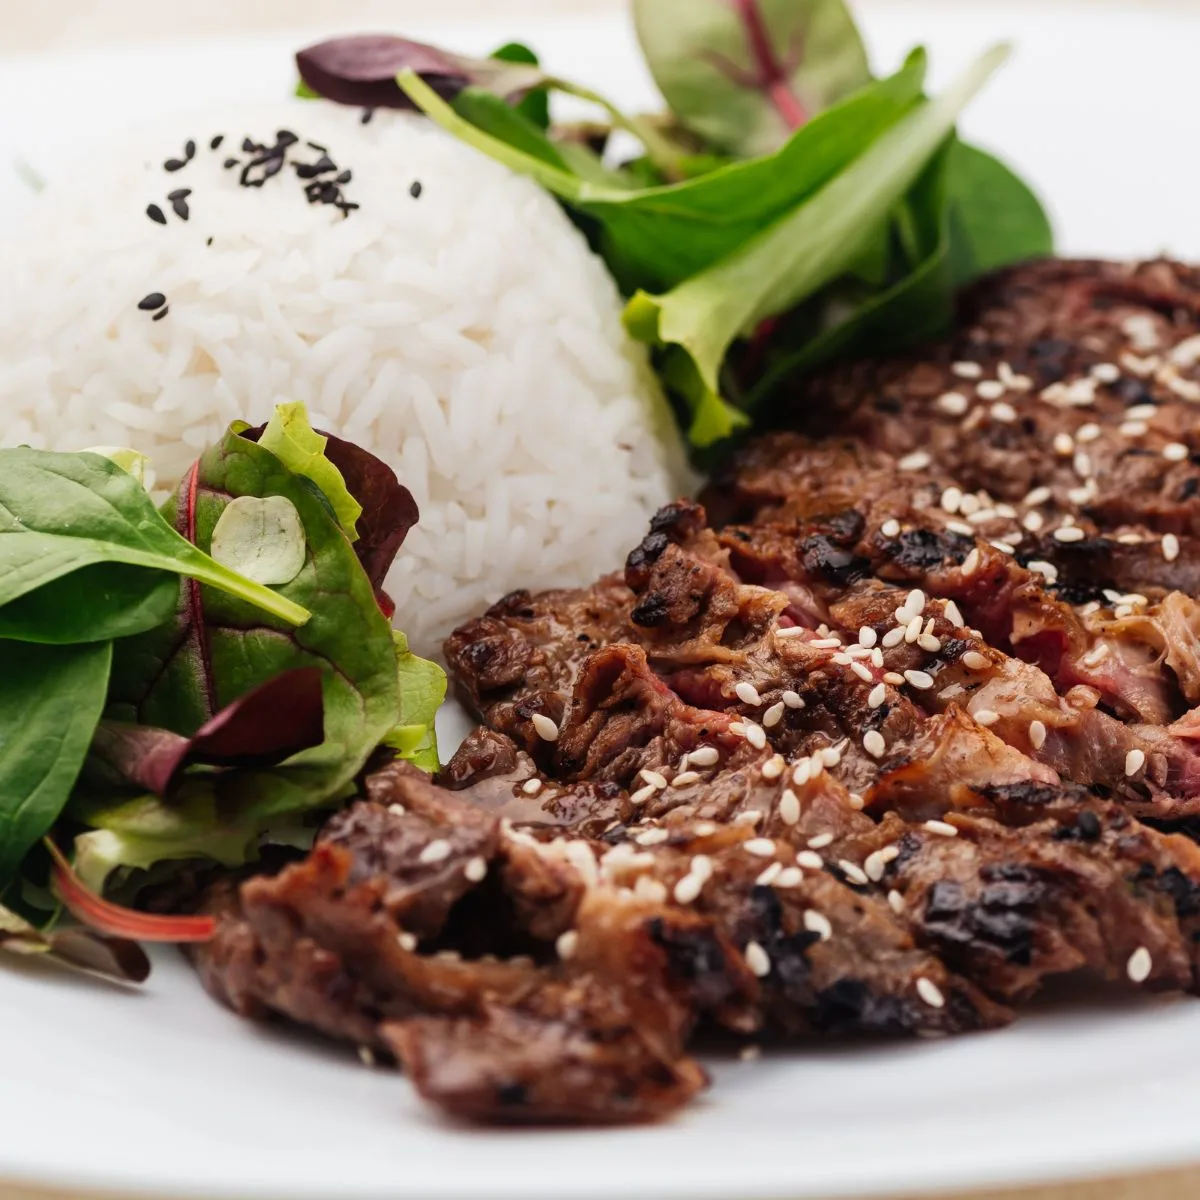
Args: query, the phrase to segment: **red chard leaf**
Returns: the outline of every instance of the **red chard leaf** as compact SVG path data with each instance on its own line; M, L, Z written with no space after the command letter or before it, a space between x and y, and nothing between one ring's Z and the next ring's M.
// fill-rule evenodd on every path
M452 100L468 86L482 88L507 101L518 101L545 83L545 75L536 65L495 59L478 59L457 55L426 44L388 35L361 35L328 40L297 52L296 61L303 83L317 95L344 105L370 108L381 107L407 109L414 107L396 83L396 75L405 68L413 71L446 100Z
M257 767L275 765L306 749L320 745L325 734L321 672L315 665L285 672L239 697L202 725L190 738L159 728L114 721L102 721L92 741L91 755L126 781L161 796L166 795L185 766L197 763L223 767Z

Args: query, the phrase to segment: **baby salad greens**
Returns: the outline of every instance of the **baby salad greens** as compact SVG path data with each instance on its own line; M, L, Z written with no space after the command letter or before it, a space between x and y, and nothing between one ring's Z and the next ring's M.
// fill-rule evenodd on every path
M134 962L125 950L51 936L58 906L46 883L51 857L66 849L75 862L54 867L55 892L101 931L179 938L188 930L107 906L93 894L126 880L133 869L165 871L163 864L204 858L235 866L254 857L262 842L303 839L311 814L346 798L366 761L381 745L430 771L439 765L432 719L446 692L441 669L414 656L391 628L381 581L418 513L410 495L384 464L357 446L314 432L301 405L284 405L264 428L237 424L199 459L161 511L116 454L0 450L0 947L90 957L90 965Z
M661 115L628 116L593 92L544 72L524 47L507 46L490 60L474 60L394 37L347 38L315 46L297 55L305 93L351 104L418 108L452 134L552 191L579 223L629 299L625 322L636 337L652 345L661 377L684 411L693 445L707 447L768 416L800 376L838 357L888 351L936 333L949 322L955 290L988 270L1053 252L1051 228L1035 195L998 160L956 138L957 117L1007 57L1003 46L987 52L938 97L925 95L926 55L917 49L893 76L874 80L854 21L842 0L634 0L634 16L643 51L670 109ZM552 126L544 98L555 91L594 101L604 113L599 123ZM615 162L618 132L641 142L640 156Z

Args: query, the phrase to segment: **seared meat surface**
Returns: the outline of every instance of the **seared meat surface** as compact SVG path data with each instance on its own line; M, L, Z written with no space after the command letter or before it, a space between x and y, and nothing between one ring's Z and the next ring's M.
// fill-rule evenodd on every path
M836 1034L938 1036L1003 1026L1050 978L1075 972L1157 990L1200 991L1200 850L1189 836L1200 824L1200 595L1197 441L1200 275L1164 262L1134 268L1059 262L1017 268L966 296L955 336L914 356L838 368L797 388L791 426L741 447L701 497L662 509L622 570L580 589L511 594L451 635L444 649L458 691L482 722L434 781L398 763L366 779L360 798L329 821L311 854L276 873L212 889L206 903L220 918L217 939L195 953L206 986L239 1013L290 1018L399 1061L424 1097L459 1117L501 1121L629 1121L668 1115L706 1086L688 1048L707 1029L772 1040Z

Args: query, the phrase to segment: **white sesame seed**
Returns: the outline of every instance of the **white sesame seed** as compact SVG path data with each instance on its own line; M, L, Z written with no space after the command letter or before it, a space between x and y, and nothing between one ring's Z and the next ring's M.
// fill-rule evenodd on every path
M869 855L864 862L863 867L868 879L872 882L880 882L886 870L886 863L880 852L876 851Z
M1165 561L1172 562L1176 560L1180 553L1180 545L1178 537L1172 533L1166 533L1162 539L1162 554Z
M704 886L705 880L689 872L678 880L673 890L673 897L678 904L690 904L698 898Z
M1008 543L1000 539L996 539L989 542L992 547L1002 553L1010 555L1014 553L1013 547Z
M917 639L917 643L920 648L929 653L937 653L941 648L941 642L936 636L929 634L924 633Z
M847 860L839 860L837 864L849 883L859 886L864 886L870 881L861 867Z
M762 765L761 772L764 779L773 780L780 778L783 774L786 768L786 763L781 754L775 754Z
M637 878L634 887L634 895L639 898L654 903L660 904L666 901L668 893L664 884L648 875L642 875Z
M809 849L816 850L825 848L832 844L835 839L832 833L827 832L822 834L816 835L808 839L807 844Z
M829 941L833 935L833 928L827 917L812 909L804 911L803 922L806 930L819 936L822 941Z
M772 728L779 724L785 712L785 703L781 700L768 708L764 713L762 719L762 725L766 728Z
M915 670L906 670L904 673L904 678L910 685L919 690L928 690L934 686L934 680L929 674L923 671Z
M719 760L719 751L714 746L701 746L689 753L688 757L690 763L696 766L706 767L715 765Z
M1162 450L1162 456L1169 461L1174 462L1181 462L1188 458L1189 452L1188 448L1185 444L1177 442L1172 442L1165 445Z
M799 886L803 880L803 874L799 867L790 866L782 869L779 874L775 882L776 888L791 888Z
M978 494L965 493L960 504L960 511L965 515L970 516L977 512L983 505Z
M1038 750L1042 749L1046 741L1047 735L1047 729L1045 725L1041 720L1035 719L1029 724L1029 738L1033 749Z
M695 823L691 830L696 837L703 838L708 837L717 832L718 827L715 822L707 820L702 820Z
M756 687L752 684L746 681L742 681L737 684L735 688L735 694L740 701L745 704L756 707L762 705L762 699Z
M531 719L536 733L541 739L552 743L558 740L560 729L551 718L542 713L534 713Z
M630 794L629 800L635 806L643 805L657 793L659 789L652 785L648 785Z
M802 709L805 705L801 696L793 690L783 691L781 698L782 703L788 708L796 710Z
M1017 412L1009 402L1000 401L991 405L990 414L993 419L1002 423L1011 423L1016 421L1017 417Z
M957 513L962 499L963 493L958 487L952 486L945 489L942 493L940 499L940 507L947 513L952 515Z
M944 603L943 610L943 614L948 621L957 628L961 628L965 626L965 622L955 600L949 600Z
M870 668L859 662L852 662L851 669L856 676L864 682L870 683L874 681L874 676Z
M1055 435L1052 444L1055 453L1061 457L1070 457L1074 452L1074 439L1068 434L1064 432L1060 432Z
M795 763L792 774L792 781L797 786L803 786L809 782L812 776L812 764L810 758L802 758Z
M813 648L824 649L831 649L840 648L842 645L841 639L834 637L825 637L812 640L810 644Z
M1049 562L1042 560L1033 560L1028 563L1028 568L1036 573L1040 574L1045 578L1047 582L1052 584L1058 581L1058 571L1056 566Z
M923 614L927 600L925 593L920 589L913 589L907 595L904 607L910 614L915 616Z
M887 898L889 905L895 914L900 915L905 911L906 903L901 893L894 889L888 892Z
M1038 533L1043 529L1045 522L1044 518L1038 511L1030 511L1022 518L1021 525L1028 531L1032 533Z
M1089 478L1093 473L1093 465L1090 456L1083 451L1079 451L1074 455L1073 462L1073 468L1077 475L1085 479Z
M909 644L915 643L918 637L921 635L923 623L920 615L915 615L907 624L904 634L904 641Z
M1069 543L1081 541L1085 539L1086 535L1085 531L1076 526L1068 526L1064 525L1054 530L1053 537L1058 541L1064 543Z
M767 742L766 735L761 727L751 722L745 722L743 735L748 743L756 749L764 749Z
M1157 405L1153 404L1142 404L1127 409L1125 414L1127 419L1144 421L1152 419L1156 416L1157 410Z
M953 363L951 367L952 373L960 378L969 379L978 379L982 377L983 371L982 366L976 362L966 360Z
M544 785L541 779L535 777L526 781L522 786L523 793L530 796L535 796L541 791Z
M480 882L486 877L488 870L488 865L485 859L481 857L474 857L468 861L464 868L464 875L466 879L472 882Z
M802 626L790 626L786 627L778 627L774 630L774 634L777 639L787 640L801 637L807 633L807 629Z
M1144 983L1150 977L1153 967L1152 957L1148 949L1143 946L1136 949L1130 957L1127 964L1127 974L1130 980L1136 984Z
M639 771L639 777L644 780L647 784L659 790L665 789L668 785L668 782L663 774L655 770L644 768Z
M972 513L968 519L973 525L979 525L987 523L996 519L998 514L994 508L989 507L987 508L981 508Z
M904 676L895 671L889 671L884 674L882 681L886 684L894 686L902 686L905 682Z
M746 1045L739 1052L739 1060L743 1062L750 1062L758 1060L761 1056L762 1052L761 1047L757 1045Z
M420 864L434 864L445 860L453 853L451 842L445 839L435 839L425 846L418 857Z
M1131 340L1135 349L1143 352L1157 348L1160 344L1156 323L1153 317L1147 313L1135 313L1124 320L1121 325L1122 332Z
M955 837L959 834L957 828L953 825L943 821L937 820L928 820L923 823L923 827L929 832L940 836L951 837Z
M570 959L575 955L578 945L578 932L574 930L568 930L558 937L555 944L557 955L561 960L566 961Z
M811 870L822 870L824 867L824 862L820 855L811 850L802 850L796 854L796 862L800 867Z
M755 879L756 886L769 886L775 882L783 869L783 865L778 862L773 862L766 867Z
M406 815L407 811L404 805L399 803L390 803L388 807L387 811L394 816L401 817Z
M887 692L886 685L879 683L873 688L868 697L868 707L871 709L876 709L882 706L886 699Z
M877 730L870 730L863 736L863 746L867 753L878 760L886 753L886 743L882 734Z
M1101 644L1088 652L1080 660L1083 665L1089 668L1093 668L1097 667L1109 657L1110 651L1107 644Z
M402 949L408 952L413 952L416 948L418 944L418 940L416 936L410 932L406 931L402 931L398 936L398 942Z
M639 846L650 846L663 843L669 840L670 834L668 830L660 828L651 828L640 833L633 839Z
M887 631L882 638L882 646L889 649L893 648L904 641L905 631L904 627L897 627Z
M932 460L930 455L921 449L903 456L896 464L901 471L918 471L923 470L929 466Z
M682 788L691 785L700 781L702 777L697 771L688 770L678 774L672 779L670 787L675 788Z
M1144 751L1138 748L1135 748L1128 751L1125 759L1124 769L1126 777L1134 777L1141 771L1144 766L1146 758Z
M986 401L999 400L1006 392L1006 386L997 380L986 380L979 383L976 388L977 396Z
M929 978L921 977L916 980L916 990L918 995L923 1002L932 1008L941 1009L945 1006L945 999L940 989Z
M996 724L1000 719L1000 714L993 709L980 709L973 713L974 718L977 723L986 727Z
M964 576L968 577L974 574L978 569L980 562L980 554L977 547L972 549L963 562L961 569Z
M858 637L859 645L869 649L875 646L877 641L878 636L876 630L872 627L868 626L864 626L860 628Z
M775 853L775 844L770 838L753 838L743 843L742 847L745 852L757 857L772 857Z
M1119 427L1119 432L1122 436L1129 437L1137 437L1144 436L1148 431L1148 426L1144 420L1131 419L1121 423Z
M698 854L692 857L690 861L689 872L703 881L707 882L713 876L713 865L712 860L708 855Z
M747 966L756 977L764 977L770 973L771 967L770 959L767 953L758 942L750 941L745 948L744 955Z
M357 1051L359 1059L364 1066L371 1068L376 1065L376 1058L372 1049L365 1045L360 1045Z
M970 670L979 671L987 669L990 664L989 659L984 655L977 651L972 650L965 653L961 656L961 663Z
M1047 502L1052 497L1052 492L1050 488L1045 486L1040 486L1034 488L1027 494L1022 502L1025 505L1031 507L1037 507Z
M1103 362L1095 365L1091 368L1090 374L1098 383L1109 384L1116 382L1120 377L1121 373L1119 368L1115 363Z
M1172 376L1165 380L1166 387L1173 393L1183 399L1194 403L1200 401L1200 385L1193 381L1176 376Z
M793 826L798 823L801 815L801 808L799 800L795 793L790 789L785 789L780 796L778 810L781 821L786 825Z
M894 519L889 519L882 524L880 531L885 537L894 538L899 535L901 528L899 522Z
M809 769L811 778L815 779L823 773L825 764L823 759L819 753L812 755L809 759Z
M1085 443L1093 441L1099 438L1102 432L1100 426L1094 422L1088 422L1078 428L1075 434L1076 441Z

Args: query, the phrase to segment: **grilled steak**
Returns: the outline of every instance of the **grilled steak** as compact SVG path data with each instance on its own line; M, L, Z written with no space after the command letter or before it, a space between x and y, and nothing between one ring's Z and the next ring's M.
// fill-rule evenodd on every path
M681 501L659 512L623 569L586 588L510 595L451 635L445 651L458 692L482 721L435 782L400 764L370 777L359 800L330 820L311 854L276 873L210 892L219 935L195 955L209 990L247 1016L281 1015L399 1060L425 1097L460 1117L502 1121L639 1121L672 1112L706 1084L687 1049L706 1028L775 1040L838 1034L938 1036L1002 1026L1051 977L1079 971L1159 990L1200 991L1200 848L1185 834L1200 828L1199 476L1191 458L1200 355L1200 275L1170 264L1045 263L1007 273L966 296L957 334L918 355L836 369L797 388L790 424L743 447L696 502Z

